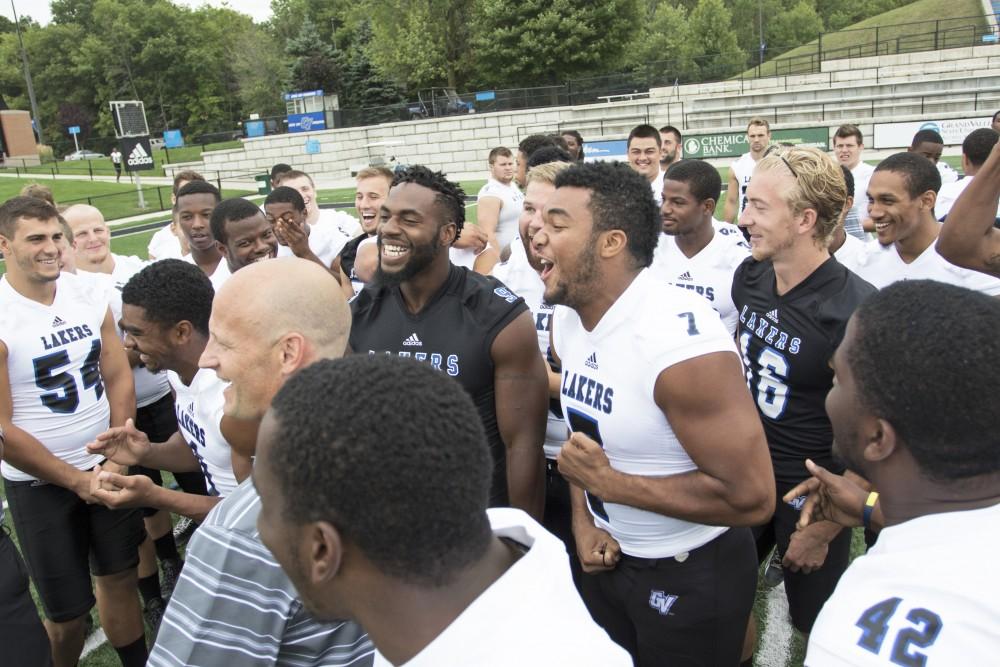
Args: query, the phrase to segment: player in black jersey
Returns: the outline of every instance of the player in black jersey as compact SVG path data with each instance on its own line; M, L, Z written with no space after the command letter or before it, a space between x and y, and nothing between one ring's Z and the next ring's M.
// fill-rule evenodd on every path
M836 261L828 252L829 241L846 201L846 184L838 166L830 157L813 148L791 148L760 159L747 190L748 203L738 223L748 232L753 254L736 271L731 294L739 314L738 336L750 389L760 414L770 449L779 498L810 475L803 464L807 457L841 472L831 458L832 429L823 404L834 379L830 361L854 309L876 290ZM851 534L829 521L794 530L801 499L788 503L778 503L772 520L757 529L758 556L762 561L776 544L784 559L786 592L794 627L808 634L820 609L833 590L848 561Z
M351 303L353 319L349 345L356 353L395 354L423 361L457 380L472 397L483 425L495 460L490 506L509 505L525 510L541 521L544 489L543 441L545 432L548 383L544 365L537 348L535 327L526 304L498 281L450 264L448 249L461 232L465 219L464 192L440 173L416 165L398 175L380 211L377 238L379 265L374 283L365 287Z

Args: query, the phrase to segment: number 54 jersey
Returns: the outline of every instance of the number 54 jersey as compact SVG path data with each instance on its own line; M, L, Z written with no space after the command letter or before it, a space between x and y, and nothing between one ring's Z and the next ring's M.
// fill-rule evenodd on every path
M831 257L804 280L783 295L777 293L774 269L770 261L759 262L750 257L737 269L733 279L732 295L739 317L737 334L750 390L762 420L770 451L777 483L796 484L809 476L804 464L806 458L837 472L843 471L832 460L832 427L825 410L825 398L832 386L833 374L830 362L844 335L847 323L857 306L877 290Z
M109 427L110 410L99 366L102 346L101 327L110 306L102 290L89 290L74 274L62 273L56 284L56 294L52 305L45 305L20 295L4 277L0 280L0 338L7 349L7 363L13 407L12 423L35 437L54 455L78 469L86 470L101 462L102 456L88 454L84 445ZM0 471L4 478L14 481L27 481L35 479L3 461Z

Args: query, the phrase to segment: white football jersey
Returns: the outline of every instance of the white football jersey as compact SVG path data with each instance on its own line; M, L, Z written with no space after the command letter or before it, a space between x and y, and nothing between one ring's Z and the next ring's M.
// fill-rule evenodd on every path
M751 254L745 245L734 243L729 237L717 232L705 248L689 259L678 247L674 237L661 232L650 269L661 282L690 290L705 298L722 319L731 335L735 335L739 315L732 298L732 283L735 269Z
M656 202L658 207L662 205L665 171L661 169L658 173L657 177L651 182L651 188L654 199Z
M543 300L544 285L539 276L527 261L521 241L517 239L514 244L521 247L521 253L512 253L506 263L496 265L492 273L499 280L513 293L523 298L531 312L536 330L539 349L547 364L549 359L550 336L552 317L554 307ZM555 459L567 438L568 434L562 415L549 409L544 447L546 458Z
M1000 549L1000 504L981 509L927 515L884 529L872 549L852 562L822 609L810 634L805 664L814 667L924 665L928 666L996 665L1000 654L1000 578L993 557Z
M213 287L216 294L222 286L232 274L229 268L227 259L223 256L216 268L208 278ZM192 255L188 254L180 259L191 264L197 265Z
M738 193L727 193L727 198L730 196L738 196L737 220L744 209L747 202L746 195L747 187L757 163L750 152L743 155L732 164L731 169L736 178L739 189Z
M180 240L172 231L169 223L154 234L151 238L147 248L148 255L155 260L159 260L171 258L178 259L182 258L183 254Z
M880 289L900 280L930 279L982 292L992 296L1000 295L1000 279L975 271L959 267L949 262L937 252L934 242L909 265L903 261L894 245L883 246L875 242L866 246L866 252L863 257L859 257L857 269L851 269L865 280Z
M712 224L716 232L732 243L748 250L750 249L742 230L737 225L719 220L712 217Z
M486 197L491 197L500 199L502 203L495 235L501 249L507 246L518 233L518 220L522 211L524 197L522 193L514 183L504 184L490 177L478 193L477 200Z
M321 210L319 222L310 226L308 241L309 247L313 254L323 262L324 266L329 267L349 240L354 237L347 236L338 224L328 215L324 215L324 210ZM295 256L293 252L288 246L278 245L277 257Z
M656 380L664 369L692 358L716 352L736 353L735 341L706 300L689 291L661 284L649 270L642 270L591 332L584 328L578 314L569 308L557 305L553 317L553 347L562 364L561 403L569 430L583 433L601 443L612 467L627 474L660 477L684 473L697 469L653 397ZM723 527L703 525L620 504L602 501L588 492L587 503L598 527L608 531L620 544L623 553L642 558L673 557L702 546L727 530Z
M238 484L232 469L231 449L221 432L224 399L223 392L228 384L219 379L213 369L199 369L190 386L184 385L179 376L173 371L166 372L175 394L175 409L179 430L200 463L210 493L224 497L233 492Z
M869 250L866 243L847 233L844 244L838 250L833 253L838 262L853 272L857 274L858 270L857 268ZM877 240L869 243L878 244Z
M863 161L859 162L850 172L854 180L854 203L852 209L848 214L848 219L845 223L845 229L849 235L863 241L867 236L862 227L863 221L868 218L868 203L867 188L875 168Z
M62 273L56 283L56 293L52 305L45 305L24 297L11 286L6 277L0 278L0 338L7 348L7 363L13 408L12 423L34 436L56 457L81 470L88 470L101 461L103 456L89 454L84 446L109 427L110 409L99 364L102 348L101 327L109 311L106 291L91 289L71 273ZM36 479L3 461L0 472L4 478L14 481L27 481Z

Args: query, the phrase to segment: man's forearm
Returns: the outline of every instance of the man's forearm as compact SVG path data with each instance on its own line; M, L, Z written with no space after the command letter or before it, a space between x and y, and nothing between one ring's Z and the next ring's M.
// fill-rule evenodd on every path
M4 454L4 461L21 471L38 479L75 491L74 485L80 478L82 471L66 463L51 453L43 444L30 434L13 425L8 425L4 428L6 443Z
M149 499L149 506L185 516L197 522L201 522L207 515L222 499L217 496L206 496L176 491L155 485Z
M200 464L188 444L179 432L175 432L168 440L162 443L152 443L148 453L143 458L141 463L143 467L174 472L188 472L201 470Z
M507 464L508 492L511 505L525 511L540 522L544 512L544 451L541 444L532 444L523 436L520 442L513 443L507 449Z
M123 427L127 419L134 419L136 414L136 402L133 376L129 366L125 363L122 368L117 370L113 377L107 378L105 383L110 410L110 427Z

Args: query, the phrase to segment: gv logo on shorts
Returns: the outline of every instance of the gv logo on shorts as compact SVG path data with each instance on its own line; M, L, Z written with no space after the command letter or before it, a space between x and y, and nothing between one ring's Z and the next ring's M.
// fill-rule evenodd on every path
M649 602L650 607L657 611L660 614L665 616L669 614L670 610L678 598L676 595L666 595L663 591L651 590Z

